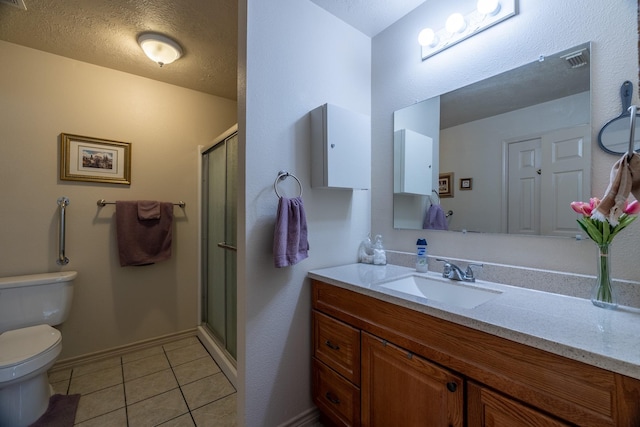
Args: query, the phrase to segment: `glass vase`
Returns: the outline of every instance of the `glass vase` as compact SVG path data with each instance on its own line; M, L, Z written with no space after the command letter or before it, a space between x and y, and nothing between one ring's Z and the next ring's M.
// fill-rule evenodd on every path
M597 244L597 275L596 282L591 294L591 301L596 306L609 309L615 309L618 305L618 300L616 292L612 286L610 265L611 261L610 256L610 245L605 243L606 244Z

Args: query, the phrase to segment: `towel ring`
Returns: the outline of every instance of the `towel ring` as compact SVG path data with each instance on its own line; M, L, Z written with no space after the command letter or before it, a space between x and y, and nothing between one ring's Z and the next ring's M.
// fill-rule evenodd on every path
M274 190L279 199L280 198L282 197L279 193L277 187L279 181L284 181L287 177L291 177L295 179L295 180L298 184L300 191L300 193L298 197L301 197L303 193L303 188L300 181L295 175L291 174L288 172L283 170L283 171L278 172L277 178L276 179L274 183Z

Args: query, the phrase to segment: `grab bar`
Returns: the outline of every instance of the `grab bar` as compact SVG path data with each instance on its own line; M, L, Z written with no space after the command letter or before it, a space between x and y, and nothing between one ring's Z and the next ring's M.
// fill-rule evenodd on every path
M59 224L59 253L58 258L55 262L59 265L65 265L69 263L69 259L65 255L65 208L69 205L70 201L67 197L61 196L63 197L58 198L57 203L59 207L59 213L60 217Z

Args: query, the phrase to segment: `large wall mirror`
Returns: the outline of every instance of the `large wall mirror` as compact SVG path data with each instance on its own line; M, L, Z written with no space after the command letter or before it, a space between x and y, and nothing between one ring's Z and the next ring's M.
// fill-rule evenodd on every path
M590 192L591 154L590 44L586 43L555 54L538 58L533 62L468 86L409 106L394 112L394 229L442 229L458 231L576 237L580 232L569 204L575 200L588 200Z

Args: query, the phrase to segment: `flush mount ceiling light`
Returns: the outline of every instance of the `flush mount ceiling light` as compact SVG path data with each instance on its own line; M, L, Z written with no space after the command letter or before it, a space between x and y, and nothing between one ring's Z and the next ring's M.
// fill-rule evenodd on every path
M160 67L173 62L182 56L182 50L178 43L168 37L155 33L143 33L138 38L138 42L142 49L149 58L160 65Z
M478 0L476 9L466 14L458 13L452 13L446 21L445 27L437 31L430 28L426 28L421 31L418 38L422 51L421 57L424 60L472 36L517 14L516 7L516 0Z

